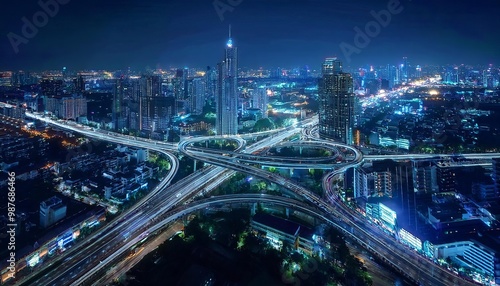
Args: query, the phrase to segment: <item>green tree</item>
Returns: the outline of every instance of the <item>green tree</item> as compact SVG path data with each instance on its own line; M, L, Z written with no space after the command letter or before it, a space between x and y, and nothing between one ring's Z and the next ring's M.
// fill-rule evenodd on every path
M254 126L254 131L258 132L263 131L275 129L275 125L273 121L268 118L262 118L257 121Z

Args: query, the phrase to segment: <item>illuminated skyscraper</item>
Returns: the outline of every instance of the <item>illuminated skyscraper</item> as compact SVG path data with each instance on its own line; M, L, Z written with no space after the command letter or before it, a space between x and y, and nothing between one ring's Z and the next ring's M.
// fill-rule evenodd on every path
M188 90L189 98L188 96L189 110L190 113L196 115L202 114L205 103L206 91L206 85L204 77L197 77L188 80Z
M251 103L251 107L260 109L260 110L262 114L262 118L266 118L268 117L267 113L268 111L267 107L268 103L268 98L267 89L265 88L256 88L258 89L252 91Z
M139 124L140 130L156 132L157 131L168 129L175 110L175 98L171 96L166 97L162 90L162 77L154 75L152 76L147 76L141 79L141 84L140 89L141 91L139 105Z
M403 57L403 64L401 66L401 81L404 82L408 82L409 76L408 72L409 70L409 65L407 57Z
M216 97L216 129L217 135L232 135L237 134L238 128L238 104L237 81L238 74L237 67L237 48L233 46L233 42L231 36L231 28L229 28L229 38L226 45L224 60L218 64L218 75Z
M120 78L115 80L115 85L113 95L113 106L112 104L113 119L114 129L117 130L122 128L125 127L125 123L123 120L123 112L124 90L124 82L123 78Z
M334 58L327 58L323 64L322 77L319 81L319 99L320 103L319 110L319 131L320 137L337 140L347 144L353 144L354 112L355 96L353 92L353 80L350 74L341 72L342 67L341 62Z

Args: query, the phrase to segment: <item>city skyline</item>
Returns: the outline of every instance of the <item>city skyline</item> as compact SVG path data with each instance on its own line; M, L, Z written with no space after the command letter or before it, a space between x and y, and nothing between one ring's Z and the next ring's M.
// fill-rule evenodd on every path
M167 3L151 0L146 3L128 1L118 6L108 3L59 1L56 9L52 7L52 16L37 3L27 5L7 2L5 11L10 11L2 20L1 31L3 38L0 42L3 57L0 61L0 69L23 69L30 70L59 69L66 65L71 70L88 69L115 69L175 66L213 66L220 57L220 46L224 43L227 26L231 23L238 38L236 44L245 55L240 60L240 67L300 66L309 65L314 69L325 57L336 56L345 63L346 67L366 63L375 65L391 63L407 55L411 64L447 63L498 64L498 56L493 49L500 45L500 41L492 36L499 26L494 20L494 5L488 0L473 6L462 3L451 5L444 3L400 1L379 1L375 3L359 0L354 3L317 1L305 3L296 1L235 1L232 6L222 1L195 3L189 6L176 0ZM381 16L378 26L369 35L367 44L355 45L356 27L363 30L377 19L374 14ZM36 31L27 37L23 32L24 18L32 24L34 16L38 17ZM390 5L395 13L386 18L381 11L387 10Z
M497 6L492 0L465 1L395 0L242 0L180 1L138 0L108 1L34 0L27 3L8 2L3 4L0 25L0 176L3 202L0 275L2 285L179 285L280 284L329 285L406 285L447 286L500 285L500 63Z

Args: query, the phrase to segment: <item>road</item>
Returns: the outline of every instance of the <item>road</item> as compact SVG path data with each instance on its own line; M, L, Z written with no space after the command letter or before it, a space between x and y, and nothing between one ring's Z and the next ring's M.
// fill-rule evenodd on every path
M69 257L67 270L58 275L51 272L48 279L39 281L38 285L54 285L65 284L79 276L75 283L80 283L91 277L106 265L125 251L133 243L143 238L141 234L159 229L167 222L187 214L195 208L191 204L173 214L168 212L175 206L198 192L202 192L207 184L212 184L215 177L224 173L226 168L256 176L280 185L296 193L299 197L303 198L315 208L324 212L322 219L341 229L376 255L412 279L424 285L475 285L470 282L462 279L445 269L441 268L401 245L375 228L370 228L359 215L351 211L335 197L335 192L331 188L331 181L334 177L339 176L349 168L359 166L365 160L384 160L386 156L373 155L365 156L357 149L349 145L334 143L334 148L348 150L352 155L352 160L329 168L335 169L323 181L329 202L311 193L306 189L280 176L243 163L233 154L226 156L188 148L195 142L217 139L213 137L198 137L185 140L178 144L178 150L189 157L218 166L205 170L182 182L184 186L172 186L165 192L159 192L165 195L161 200L150 200L132 216L118 222L115 228L107 234L108 240L89 245L77 258ZM218 139L236 140L239 144L237 151L249 153L277 144L287 137L302 130L299 128L288 128L245 148L244 140L241 136L231 137L218 137ZM146 140L139 140L91 132L87 132L90 137L104 139L123 144L133 141L145 148L173 150L176 145L160 144ZM396 158L403 160L415 158L426 158L431 155L421 154L407 154ZM481 159L492 154L465 154L462 158ZM123 234L134 233L124 243ZM222 198L214 198L215 202L207 202L207 205L221 202ZM279 197L277 204L286 202L287 198ZM317 144L332 144L332 142L319 140ZM104 261L96 263L93 259L99 259L106 255ZM81 276L82 271L74 272L84 267L87 273ZM303 210L310 213L310 206ZM453 156L444 154L431 156ZM313 119L308 125L314 125ZM269 165L276 164L270 160ZM84 261L82 265L76 261Z
M199 171L166 189L167 184L162 184L154 195L149 196L125 215L110 224L87 240L79 244L63 255L58 257L59 261L63 259L65 269L55 269L55 263L48 264L36 270L29 276L15 282L16 284L55 285L65 285L72 282L90 269L99 269L98 265L104 264L103 257L113 259L119 248L128 241L132 241L140 237L146 230L169 210L183 201L190 200L197 192L205 192L209 189L220 184L234 173L223 168L211 167ZM47 123L56 125L60 128L82 133L90 137L109 141L117 143L166 152L164 150L172 150L172 144L158 144L145 140L135 140L122 135L109 136L100 132L84 130L80 128L69 127L65 124L57 123L44 119ZM287 129L280 131L279 141L299 131L295 129ZM41 277L32 278L38 273L45 270L54 270ZM256 151L262 147L260 142L247 150ZM245 147L245 140L238 140L241 149ZM173 176L173 172L168 174Z
M150 242L146 242L143 246L136 248L135 253L129 255L124 259L120 261L102 276L102 278L97 280L93 285L106 285L110 284L114 281L118 280L122 277L148 254L177 233L183 230L183 223L179 221L175 222L159 235Z
M458 277L451 272L438 266L406 248L390 237L381 232L378 228L370 228L363 218L346 207L338 198L326 201L299 185L283 177L249 165L242 164L235 158L228 156L216 156L203 152L190 150L187 146L205 138L196 138L179 143L179 151L194 159L203 161L211 164L228 168L270 181L289 189L312 204L318 207L330 215L329 220L334 221L342 218L343 223L340 227L344 232L352 237L358 242L392 266L400 272L422 285L447 285L451 283L457 285L475 285L470 282ZM324 186L331 197L336 195L330 188L332 178L343 173L348 169L359 165L363 160L362 154L355 148L341 144L336 144L338 148L351 149L356 156L352 163L341 166L327 176Z

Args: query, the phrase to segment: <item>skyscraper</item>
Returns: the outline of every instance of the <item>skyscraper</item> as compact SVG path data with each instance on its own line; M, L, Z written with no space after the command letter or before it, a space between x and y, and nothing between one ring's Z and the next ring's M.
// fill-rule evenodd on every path
M268 117L267 113L268 109L267 108L268 102L268 98L267 89L265 88L256 88L258 89L252 91L251 107L260 109L260 110L262 114L262 118L266 118Z
M120 78L115 80L115 85L113 95L113 107L112 105L113 119L114 129L117 130L125 127L125 122L123 119L123 114L122 109L123 111L124 91L124 82L123 78Z
M494 188L497 195L500 195L500 158L492 158L493 163L493 167L492 178L494 182Z
M320 137L336 140L348 144L353 144L354 112L355 96L353 92L353 80L350 74L341 72L342 68L341 62L334 58L327 58L323 65L322 72L322 76L319 80L319 86L318 86L320 106L319 107L319 131Z
M401 66L401 74L402 76L401 81L404 82L408 82L409 76L409 72L408 74L409 69L409 65L407 57L403 57L403 64Z
M167 130L170 124L171 118L173 117L175 108L175 99L171 96L167 97L162 91L162 77L154 75L141 78L139 109L139 124L140 130L150 131L154 132L162 130Z
M224 60L218 64L218 77L216 89L216 131L217 135L232 135L237 134L238 128L238 104L237 81L238 74L237 67L237 48L233 46L233 42L231 36L231 28L229 28L229 38L226 45Z
M205 104L206 88L205 77L197 77L188 80L188 92L189 112L195 115L203 114L203 108Z

